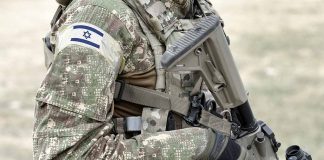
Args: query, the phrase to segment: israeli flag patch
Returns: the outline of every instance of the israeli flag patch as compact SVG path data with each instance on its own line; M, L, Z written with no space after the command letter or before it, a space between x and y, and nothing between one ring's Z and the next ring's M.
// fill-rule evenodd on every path
M85 23L76 23L75 24L68 26L63 32L62 31L58 37L59 39L58 43L59 48L63 48L70 44L77 44L85 47L89 47L98 50L100 50L103 46L102 42L105 36L105 31L104 31L100 28L91 24Z
M65 28L61 28L58 32L57 36L56 53L60 52L62 50L66 47L72 44L78 45L98 51L101 54L106 57L108 61L116 65L115 67L119 68L121 56L122 54L120 45L116 40L103 30L100 28L94 25L87 23L75 23Z
M81 44L89 45L98 49L100 49L100 42L99 40L104 36L103 32L102 32L95 28L87 25L80 25L82 24L73 26L73 31L77 33L74 37L71 37L71 41L74 42L83 43Z

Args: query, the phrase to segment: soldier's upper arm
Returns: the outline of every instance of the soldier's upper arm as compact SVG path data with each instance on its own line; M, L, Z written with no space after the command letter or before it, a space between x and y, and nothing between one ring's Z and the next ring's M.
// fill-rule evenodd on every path
M71 4L62 17L56 35L56 44L54 60L35 98L39 101L50 104L92 119L100 121L105 121L113 100L113 84L116 77L121 69L123 59L125 58L132 47L133 38L124 23L114 14L112 10L107 9L103 4L80 0Z

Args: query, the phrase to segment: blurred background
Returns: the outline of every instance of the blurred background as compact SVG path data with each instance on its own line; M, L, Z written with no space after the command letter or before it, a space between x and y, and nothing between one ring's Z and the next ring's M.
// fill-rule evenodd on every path
M323 159L324 155L324 101L324 21L323 17L324 11L324 0L300 0L296 1L286 0L214 0L214 6L225 21L225 29L231 40L231 48L245 85L250 94L250 99L256 118L261 119L268 123L276 133L277 138L282 144L279 153L280 157L284 160L284 151L289 145L298 144L305 150L313 155L313 159ZM57 7L55 0L35 0L31 1L21 0L0 0L0 7L0 92L0 160L32 159L32 134L34 107L34 96L46 72L43 55L41 38L48 32L50 21Z

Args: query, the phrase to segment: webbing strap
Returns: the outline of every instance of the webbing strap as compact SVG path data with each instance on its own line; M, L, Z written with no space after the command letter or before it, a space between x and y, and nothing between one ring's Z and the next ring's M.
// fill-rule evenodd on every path
M52 19L50 24L51 26L52 29L56 23L62 15L64 10L64 7L60 5L59 5Z
M168 94L150 89L145 88L132 85L126 84L116 81L115 88L114 98L141 105L156 108L168 110L172 109L171 108L171 102L170 98Z
M115 125L115 131L120 134L124 134L125 132L124 118L117 118L113 120Z

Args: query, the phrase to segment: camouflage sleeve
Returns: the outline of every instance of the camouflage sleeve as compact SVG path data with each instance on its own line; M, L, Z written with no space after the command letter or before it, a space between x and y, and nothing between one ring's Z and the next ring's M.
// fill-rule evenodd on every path
M34 159L109 159L129 160L142 159L148 160L161 159L181 159L185 160L192 159L206 159L209 155L212 149L215 138L214 133L209 130L198 128L189 128L180 130L165 132L161 132L153 134L142 134L130 139L125 139L123 135L114 135L109 133L114 124L108 122L104 123L96 121L90 118L84 117L80 118L78 114L60 108L49 104L42 104L38 110L36 115L38 119L38 127L37 137L34 137Z
M142 51L136 43L136 38L131 32L132 23L128 24L129 21L135 23L134 17L130 16L130 10L118 0L75 0L69 7L60 20L57 32L57 40L54 60L36 96L37 103L35 113L36 118L33 137L34 147L34 159L186 159L197 158L209 153L213 144L215 137L213 132L205 129L195 128L151 134L143 134L131 139L126 139L121 135L115 135L111 134L113 126L112 122L114 81L119 71L121 58L132 59L137 51ZM123 71L141 70L151 66L147 58L141 59L142 65L148 65L142 68L135 65L125 66ZM133 60L128 63L138 63Z
M181 160L198 159L207 159L210 153L213 148L215 138L215 134L210 130L199 128L188 128L184 129L172 131L160 132L152 134L142 134L131 139L121 140L117 147L115 151L116 155L111 154L111 159L143 159L147 160L160 159Z

